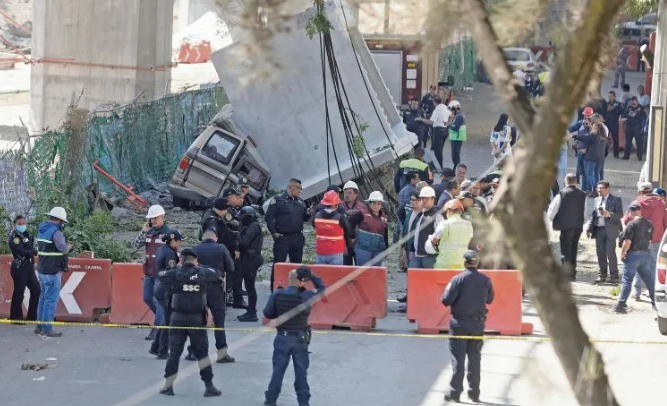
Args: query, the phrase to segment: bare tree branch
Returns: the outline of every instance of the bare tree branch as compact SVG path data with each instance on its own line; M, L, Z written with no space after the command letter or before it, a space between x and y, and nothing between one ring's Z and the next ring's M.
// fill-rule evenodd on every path
M588 0L578 24L559 56L546 91L546 99L536 116L524 93L518 89L512 78L485 9L483 0L465 0L466 11L471 23L474 38L485 66L497 90L523 134L523 145L516 152L506 168L496 204L495 213L503 226L515 258L522 268L525 282L578 400L583 405L605 406L618 404L609 385L601 356L591 343L580 322L569 284L561 267L554 259L543 222L543 212L555 174L555 165L571 114L583 99L589 82L594 75L606 35L610 35L611 24L625 0Z

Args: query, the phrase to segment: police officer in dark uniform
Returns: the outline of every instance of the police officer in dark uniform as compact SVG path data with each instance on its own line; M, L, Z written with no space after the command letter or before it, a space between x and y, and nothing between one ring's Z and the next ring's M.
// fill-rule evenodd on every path
M156 276L162 271L176 267L179 262L179 257L178 252L182 245L183 237L178 230L169 230L169 233L164 235L162 239L165 244L158 249L155 260ZM158 359L167 359L168 355L169 343L168 339L169 335L169 331L165 329L159 329L149 351L150 354L156 355ZM169 325L169 304L166 298L168 291L168 287L157 278L154 288L154 297L156 301L156 305L161 307L162 314L164 315L164 326Z
M228 249L223 244L217 244L217 238L214 230L207 230L203 236L203 242L193 248L198 258L198 262L201 266L209 268L212 272L207 273L207 282L206 286L207 300L207 304L213 318L214 324L216 328L225 328L225 315L226 309L225 296L224 275L230 275L237 271L234 267L234 262ZM236 360L228 354L228 348L225 330L215 330L214 334L216 343L217 355L216 363L231 363ZM187 360L197 360L189 346Z
M288 287L275 290L270 296L264 309L264 316L272 321L271 325L275 325L277 329L277 335L274 341L273 366L272 377L265 395L265 406L275 406L280 393L284 375L291 357L294 361L295 381L295 389L299 406L308 406L311 395L307 380L307 371L309 364L309 357L308 346L310 342L310 330L308 323L311 303L306 303L315 296L324 292L325 287L320 277L311 273L310 268L303 266L289 272L288 279ZM306 285L311 280L315 287L315 291L307 290Z
M203 235L206 231L211 230L215 232L218 243L224 245L234 258L236 252L240 252L238 244L240 224L236 214L236 207L231 205L230 201L237 203L234 189L230 188L223 191L223 197L219 197L214 200L212 208L206 211L202 217L200 232L200 240L203 239ZM238 308L245 308L242 293L238 292L233 296L232 286L234 281L234 275L231 269L227 275L228 305L233 305ZM234 269L238 268L237 264L235 263Z
M207 306L206 283L206 270L198 266L196 253L191 249L186 249L181 252L182 262L182 267L160 272L159 277L161 281L171 287L172 292L171 299L171 313L170 327L194 327L201 328L206 327ZM205 329L170 329L169 342L169 357L166 364L165 375L165 386L160 390L161 394L174 396L173 384L177 376L180 357L184 349L185 342L189 336L193 352L203 367L200 370L200 375L205 384L206 389L204 393L204 397L220 396L221 392L212 384L213 375L208 354L208 344L207 333Z
M34 321L37 317L37 311L41 290L39 282L35 273L34 264L34 258L37 254L34 244L34 239L27 231L26 220L24 216L20 215L14 219L14 231L10 234L8 243L12 254L14 258L11 264L10 274L13 280L14 288L10 308L10 320L23 320L23 311L22 306L26 287L28 287L30 294L28 309L26 320Z
M229 207L228 211L233 217L232 226L231 230L235 233L235 242L234 247L228 247L233 256L235 269L240 269L240 252L239 243L240 221L239 216L244 203L243 193L238 188L230 187L223 192L223 196L228 200ZM232 307L238 309L247 309L247 304L243 298L244 293L242 288L243 286L243 278L240 272L230 273L231 279L228 283L228 292L231 287L232 297Z
M467 251L464 255L464 262L465 270L453 278L448 285L442 298L443 305L451 307L452 319L450 323L450 335L459 336L483 336L487 311L486 305L491 304L494 298L494 293L491 281L489 277L479 272L477 268L479 261L476 251ZM465 369L465 360L468 356L468 395L471 401L479 404L480 388L481 351L484 340L478 339L450 339L449 344L452 355L453 374L450 383L450 390L445 396L445 400L459 402L461 393L463 389L463 380Z
M265 218L268 229L274 240L273 253L274 259L274 263L286 262L288 255L291 263L301 263L305 241L303 234L303 223L309 220L311 212L306 206L305 202L299 196L302 189L301 181L297 179L291 179L288 184L286 192L280 196L276 197L274 201L268 208ZM271 279L271 290L273 290L274 275L274 271L272 266Z

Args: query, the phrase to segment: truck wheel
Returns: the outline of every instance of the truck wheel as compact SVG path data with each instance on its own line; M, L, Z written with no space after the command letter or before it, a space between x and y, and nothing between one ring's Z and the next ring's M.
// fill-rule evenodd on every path
M667 336L667 318L663 318L659 316L658 317L658 328L660 333Z
M189 209L190 207L190 201L186 199L174 196L173 198L173 202L174 206L179 207L183 209Z

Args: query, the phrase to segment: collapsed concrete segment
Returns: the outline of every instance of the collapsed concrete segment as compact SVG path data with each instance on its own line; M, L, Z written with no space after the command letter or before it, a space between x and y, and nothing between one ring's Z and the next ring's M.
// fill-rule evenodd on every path
M247 64L247 48L253 45L253 37L237 25L231 30L232 44L212 54L212 60L233 107L233 119L240 129L256 141L258 150L271 170L271 189L283 189L291 177L301 178L303 185L302 197L308 198L322 192L329 183L327 164L327 142L325 122L325 99L322 78L320 43L316 36L311 40L306 34L305 27L316 10L312 7L282 22L286 30L281 30L268 39L267 49L271 50L270 61L281 68L276 77L266 80L258 80ZM366 45L356 27L348 30L339 2L326 4L326 13L333 27L331 33L334 51L352 109L360 120L368 124L368 129L362 133L374 167L385 164L408 152L417 141L415 136L407 131ZM327 101L331 120L334 147L338 158L338 167L334 159L333 148L328 152L332 184L354 178L352 164L330 74L327 68ZM352 14L348 9L345 16L350 19Z

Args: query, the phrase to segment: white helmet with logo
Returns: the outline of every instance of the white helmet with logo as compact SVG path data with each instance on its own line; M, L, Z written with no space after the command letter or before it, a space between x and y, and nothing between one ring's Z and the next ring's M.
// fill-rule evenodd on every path
M165 215L165 211L163 207L160 205L151 205L146 216L147 219L152 219L158 217L162 215Z
M419 197L422 198L434 198L436 197L435 190L431 187L427 186L421 189Z
M47 215L54 218L62 220L64 223L68 223L67 218L66 210L62 207L54 207Z
M448 106L450 109L459 108L460 108L460 102L457 101L457 100L453 100L449 102Z
M358 191L359 189L358 185L353 181L350 181L346 182L343 188L343 190L350 189L350 188Z

